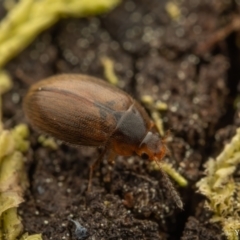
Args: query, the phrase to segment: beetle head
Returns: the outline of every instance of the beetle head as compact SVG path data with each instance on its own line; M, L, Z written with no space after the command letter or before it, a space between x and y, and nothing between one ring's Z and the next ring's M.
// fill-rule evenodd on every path
M159 161L165 156L167 152L167 148L165 144L164 139L162 140L159 135L158 133L149 131L137 149L136 152L141 158L150 160L151 161Z

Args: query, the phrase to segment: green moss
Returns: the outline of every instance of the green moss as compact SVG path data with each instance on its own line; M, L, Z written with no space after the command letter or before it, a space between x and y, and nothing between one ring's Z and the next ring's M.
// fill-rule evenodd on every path
M10 208L10 209L4 212L2 217L3 221L4 237L6 239L10 240L14 240L21 234L23 230L23 226L21 222L21 220L17 213L17 208Z
M163 136L165 135L163 124L163 119L162 121L161 113L159 112L166 111L167 109L167 104L158 100L159 101L155 101L152 97L153 96L147 95L145 95L141 97L141 101L150 112L151 114L152 119L153 119L156 126L158 130L160 135Z
M41 234L34 234L29 236L28 233L26 233L19 239L22 240L42 240Z
M119 0L70 0L43 0L39 1L31 0L22 0L17 4L16 4L2 21L0 27L0 68L2 68L9 60L15 56L33 41L38 34L54 24L62 17L82 17L99 14L108 11L117 5L121 1Z
M12 86L12 82L10 77L7 72L2 70L1 72L0 70L0 95L1 95L10 90Z
M28 125L22 124L18 124L12 131L12 135L15 142L15 146L16 150L18 150L22 152L26 152L28 150L29 146L29 141L25 139L27 139L29 135L29 130L27 126Z
M152 170L157 170L162 171L162 170L170 176L178 185L182 187L186 187L188 185L188 181L173 168L169 163L161 162L161 164L158 164L154 161L149 164L149 169Z
M102 57L101 60L102 64L104 68L104 73L105 77L110 83L114 85L118 85L119 80L118 79L117 75L115 74L114 67L114 61L108 57L104 56L106 57Z
M42 146L47 147L53 150L57 150L58 148L58 147L57 143L56 143L54 138L50 137L47 137L43 135L40 135L38 139L38 141Z
M214 214L211 220L213 222L219 222L222 224L225 234L229 240L233 240L238 239L240 230L240 218L239 214L240 208L239 201L240 203L240 183L234 181L233 174L237 167L240 162L240 127L236 134L232 139L230 143L226 145L221 154L215 159L210 159L205 165L205 172L206 176L200 180L197 184L200 192L208 198L206 205Z
M181 10L178 5L178 1L168 1L166 4L165 8L168 14L171 18L172 20L177 21L181 16Z

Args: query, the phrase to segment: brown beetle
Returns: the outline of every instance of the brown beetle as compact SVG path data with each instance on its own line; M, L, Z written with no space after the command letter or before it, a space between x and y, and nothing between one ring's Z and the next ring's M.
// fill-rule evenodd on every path
M153 161L159 161L166 155L166 147L163 141L160 137L154 124L142 106L126 93L102 80L85 75L73 74L65 74L48 78L33 85L30 89L24 100L24 110L28 119L32 125L41 131L51 135L65 142L76 145L95 146L102 146L104 149L96 162L91 166L89 184L88 189L90 189L93 170L97 163L100 161L107 150L119 155L128 156L136 154L143 158Z

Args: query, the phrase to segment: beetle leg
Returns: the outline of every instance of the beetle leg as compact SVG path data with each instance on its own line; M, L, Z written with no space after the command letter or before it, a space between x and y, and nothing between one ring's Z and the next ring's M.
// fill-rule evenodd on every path
M87 191L90 192L91 192L92 181L93 173L94 170L101 161L103 158L107 150L107 149L106 145L103 150L100 154L96 161L90 166L89 179L88 183L88 187Z
M109 163L108 168L108 170L106 176L104 178L104 182L109 182L111 181L112 167L115 163L115 158L117 154L113 151L110 151L108 157L108 165Z
M117 154L113 151L110 151L108 158L108 162L110 165L114 165L115 163L115 158Z

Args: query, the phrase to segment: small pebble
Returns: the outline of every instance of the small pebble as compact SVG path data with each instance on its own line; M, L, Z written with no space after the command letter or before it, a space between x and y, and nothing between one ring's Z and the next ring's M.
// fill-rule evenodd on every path
M78 240L82 240L86 238L87 236L88 238L88 232L86 228L82 226L79 222L69 218L69 222L70 221L74 223L76 227L75 232L75 236L76 236Z

